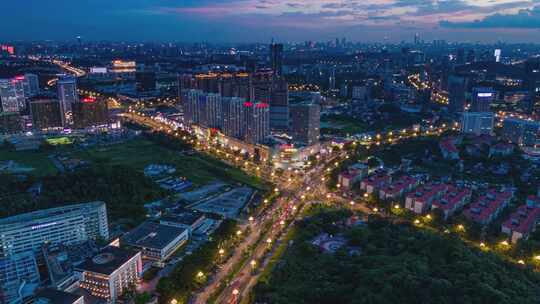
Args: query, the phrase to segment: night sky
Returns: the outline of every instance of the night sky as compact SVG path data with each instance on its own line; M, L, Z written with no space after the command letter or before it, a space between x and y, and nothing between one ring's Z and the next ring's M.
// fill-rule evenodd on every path
M281 41L325 40L343 36L354 41L384 41L396 42L413 39L413 35L418 32L424 40L445 39L452 41L489 42L501 40L509 42L540 42L540 0L315 0L24 0L20 1L3 1L0 12L0 40L68 40L80 35L86 40L154 41L266 42L272 38Z

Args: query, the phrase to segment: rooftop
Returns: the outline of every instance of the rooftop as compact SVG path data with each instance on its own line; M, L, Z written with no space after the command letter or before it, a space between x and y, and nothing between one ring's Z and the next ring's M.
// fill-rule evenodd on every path
M111 274L139 253L139 251L118 248L118 247L109 246L101 250L98 254L91 258L86 259L83 263L75 268L76 270L87 271L107 275Z
M523 205L516 209L516 211L511 214L511 216L501 225L515 231L522 233L528 233L532 228L536 221L540 215L540 208L533 206L527 205Z
M166 247L180 235L185 232L185 229L156 223L154 222L146 221L122 237L121 242L132 246L138 246L157 249L161 250Z
M161 222L171 222L188 226L190 226L194 224L198 221L204 216L201 212L189 210L185 210L180 213L176 213L167 215L161 218Z
M467 188L463 188L461 189L454 186L449 186L448 191L440 199L433 202L432 204L438 208L445 210L454 209L457 204L462 201L464 197L471 195L471 190Z
M83 296L50 288L46 288L36 293L33 303L38 304L72 304L78 300Z

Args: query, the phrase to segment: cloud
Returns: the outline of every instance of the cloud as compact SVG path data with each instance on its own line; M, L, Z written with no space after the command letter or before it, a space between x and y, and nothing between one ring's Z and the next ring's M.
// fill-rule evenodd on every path
M498 13L484 17L485 18L468 22L453 22L445 20L440 22L440 26L451 28L514 28L533 29L540 28L540 5L530 9L521 9L515 14L502 14Z

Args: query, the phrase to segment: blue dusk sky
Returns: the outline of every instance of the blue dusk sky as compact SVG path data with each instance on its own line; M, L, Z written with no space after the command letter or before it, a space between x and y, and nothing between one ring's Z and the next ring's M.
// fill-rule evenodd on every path
M158 41L267 42L273 37L280 41L326 40L344 36L353 41L385 41L397 42L412 39L414 33L419 33L424 40L445 39L452 41L491 42L500 40L508 42L540 42L540 0L22 0L3 3L0 13L0 40L69 40L80 34L85 40Z

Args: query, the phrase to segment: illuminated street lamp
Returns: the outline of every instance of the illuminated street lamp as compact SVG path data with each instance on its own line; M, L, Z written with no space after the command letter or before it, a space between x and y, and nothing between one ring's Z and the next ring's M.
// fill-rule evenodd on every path
M520 261L519 259L517 263L523 265L525 264L524 260L520 259Z
M225 252L223 248L219 249L219 252L217 252L221 255L224 255Z
M254 269L257 263L255 260L251 260L250 264Z
M239 236L243 233L241 232L243 231L239 230L236 232L237 236Z
M369 194L368 193L364 193L363 197L366 198L368 198Z
M233 295L236 296L239 294L239 290L238 289L234 289L232 292Z
M251 222L255 221L254 220L253 216L250 216L248 220Z
M271 244L272 243L272 239L270 238L269 238L266 240L267 244Z
M281 226L285 225L285 221L283 220L281 220L280 223L280 225L283 225Z
M413 222L416 224L420 224L420 221L421 220L417 219Z
M395 206L394 204L394 209L400 209L400 206L396 204Z
M178 301L176 299L172 299L170 302L170 304L178 304Z
M280 191L279 190L277 187L274 189L274 193L275 191L276 193Z
M356 203L354 201L350 201L350 205L352 206Z
M375 207L374 209L373 207L373 212L378 212L379 211L377 207Z
M204 273L200 271L197 273L197 277L200 278L204 277Z

